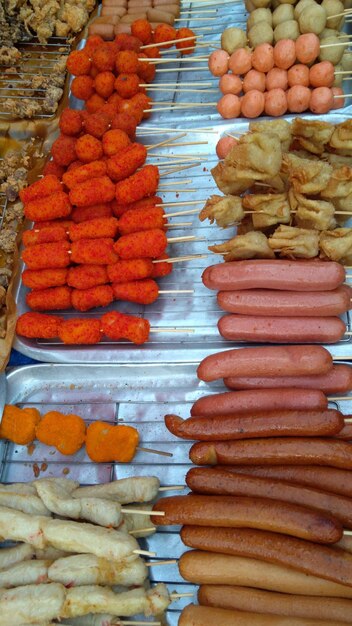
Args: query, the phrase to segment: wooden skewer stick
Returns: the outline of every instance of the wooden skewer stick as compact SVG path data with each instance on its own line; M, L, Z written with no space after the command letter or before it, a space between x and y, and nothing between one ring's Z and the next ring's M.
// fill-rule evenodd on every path
M201 92L210 93L218 93L218 89L208 89L210 88L204 89L182 88L161 88L150 86L150 87L145 89L148 91L158 92L162 93L164 92L181 93L179 92L186 93L197 93Z
M150 332L155 333L180 333L184 334L193 333L195 329L191 328L152 328L151 327ZM137 449L143 450L147 452L151 452L163 456L172 456L172 454L154 450L150 450L143 448L139 448Z
M333 95L334 100L335 99L344 98L352 97L352 94L343 94L341 95Z
M146 150L151 150L157 147L165 146L171 144L181 138L187 135L187 133L183 132L184 133L180 132L181 133L177 136L173 138L169 138L161 142L155 144L151 144L146 147L148 149Z
M133 550L133 553L138 555L143 556L155 557L156 555L156 553L151 551L143 550L135 549L137 550ZM153 514L154 516L154 513Z
M198 71L205 71L209 72L209 68L206 66L202 67L200 67L182 68L183 69L177 68L157 69L156 68L156 73L161 73L166 72L170 73L171 72L184 72L193 71L191 72Z
M134 534L138 534L142 532L144 533L147 532L151 532L156 530L155 527L151 527L147 528L143 528L135 530L129 531L129 534L134 535Z
M345 9L344 11L338 14L331 15L326 18L326 20L327 20L338 17L345 16L352 12L351 9Z
M164 133L178 133L183 132L176 128L160 128L148 126L144 126L142 127L137 127L137 134L145 136L145 135L152 134L152 135ZM218 131L208 127L206 128L189 129L189 132L194 133L206 133L217 134Z
M154 47L158 47L163 46L166 44L164 43L171 44L175 44L186 41L195 40L195 39L203 37L203 35L196 35L188 37L173 40L167 41L169 42L154 43L142 46L141 49L142 50Z
M144 620L145 621L139 620L141 621L132 621L128 620L128 621L124 620L122 621L120 620L116 622L115 621L110 623L115 624L117 625L115 626L121 626L119 625L126 626L162 626L160 621L154 621L152 622Z
M182 490L186 488L186 485L173 485L171 486L164 486L159 488L159 491L163 491L178 490Z
M203 241L206 239L203 237L197 237L194 235L190 235L188 236L183 236L171 238L168 238L167 241L169 243L180 243L188 241Z
M157 455L168 457L172 457L173 455L172 453L161 451L153 449L146 448L142 447L138 447L137 450L145 452L159 454ZM164 515L165 513L161 511L162 512L158 512L154 513L153 511L153 516L154 514L159 515ZM162 328L161 331L159 332L162 332Z
M133 508L129 509L125 509L121 508L121 512L125 514L131 514L150 515L154 514L152 510L134 509ZM160 512L158 513L163 513L164 515L164 512ZM141 448L136 448L139 449Z
M177 82L177 87L181 87L193 85L195 87L212 87L212 83L210 82L190 82L182 81L178 83ZM157 83L156 82L155 87L169 87L169 86L174 84L173 80L168 82L161 83ZM152 88L152 85L149 83L140 83L139 86L145 88Z
M183 593L171 593L170 596L171 599L174 600L185 597L193 597L194 595L194 593L190 592L187 592Z
M333 47L344 46L348 46L349 44L349 42L338 42L340 43L326 44L320 44L320 49L328 48Z
M162 173L160 177L161 178L168 175L182 171L196 167L197 167L202 163L200 162L190 164L174 168Z
M172 564L176 564L178 560L174 559L170 559L168 560L158 561L145 563L146 566L149 567L167 565ZM154 513L153 514L154 516Z
M187 215L196 214L200 211L197 209L192 209L188 210L179 212L172 213L168 213L164 215L165 218L174 217L181 215Z
M172 185L183 184L189 184L193 182L192 179L187 179L183 180L171 181L165 184L161 184L160 183L159 188L167 187Z
M193 56L190 58L182 58L184 57L176 58L140 58L139 61L148 63L159 64L163 64L172 62L173 63L177 62L178 63L183 62L187 63L207 61L209 57L205 56Z
M340 71L335 71L334 75L343 75L347 74L350 75L352 73L351 70L338 70Z
M204 200L197 200L193 201L189 201L173 202L167 203L157 204L154 206L161 207L166 207L181 206L185 206L198 204L203 203L206 201Z
M208 257L208 254L197 254L193 255L188 255L177 257L165 259L153 260L152 262L157 264L158 263L171 263L182 262L191 260L195 260Z

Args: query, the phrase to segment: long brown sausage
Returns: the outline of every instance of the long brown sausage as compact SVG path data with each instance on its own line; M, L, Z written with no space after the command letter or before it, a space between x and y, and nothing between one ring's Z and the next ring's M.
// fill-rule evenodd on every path
M327 511L341 521L346 528L352 528L352 500L346 497L299 485L293 484L287 481L270 478L258 477L230 472L225 469L211 468L193 468L186 474L186 483L191 490L196 493L210 495L227 495L271 498L277 500L310 507L323 512Z
M255 558L248 558L196 550L184 553L179 560L179 570L181 575L186 581L196 584L238 585L264 589L285 593L292 593L302 595L330 597L352 598L352 587L330 581L304 573L293 568L266 562Z
M207 607L190 604L183 609L177 626L277 626L332 626L331 622L325 620L305 619L289 617L268 615L244 611L231 610ZM333 626L346 626L346 622L334 621Z
M278 377L273 378L267 377L258 377L248 378L240 376L228 378L224 380L226 386L232 389L248 390L269 389L274 386L276 393L280 393L278 388L318 389L327 394L342 392L346 392L352 390L352 366L343 364L333 365L331 370L325 374L312 376Z
M322 467L310 465L305 465L301 466L295 465L237 465L233 467L226 465L224 469L238 473L256 476L260 476L285 480L297 484L322 490L352 498L352 472L347 470L339 469L332 467Z
M202 585L198 591L198 601L200 605L228 609L232 609L244 611L258 611L264 614L270 614L311 619L319 619L322 617L334 624L338 620L351 624L352 604L350 600L335 598L321 598L278 593L256 589L250 589L238 586Z
M278 438L256 439L237 441L209 442L200 442L193 445L190 450L190 460L197 465L237 465L252 465L259 464L280 465L284 464L293 465L325 465L345 469L352 469L352 446L348 443L334 439L304 438L290 438Z
M335 543L342 537L342 524L327 512L323 514L317 511L305 507L263 498L212 496L195 495L162 497L153 507L153 511L164 511L164 516L151 516L152 522L158 525L186 524L200 526L229 527L233 528L244 527L262 529L298 537L320 543Z
M259 315L277 317L322 317L342 314L350 309L350 300L351 294L341 285L336 289L329 291L306 292L303 294L298 291L282 291L266 289L257 289L234 291L220 291L217 296L217 300L221 309L230 313L253 316Z
M231 341L242 341L256 343L272 343L277 344L288 343L317 343L330 344L339 342L344 336L346 331L346 324L338 317L279 317L229 314L221 317L218 322L219 333L224 338Z
M197 374L200 379L208 382L231 376L280 376L311 375L327 373L331 369L333 364L331 354L321 346L315 345L300 346L296 345L287 346L275 346L242 348L229 350L211 355L202 360L197 370Z
M351 441L352 439L352 423L345 423L344 427L335 435L336 438L347 441ZM345 421L346 419L351 420L352 416L350 415L345 415L344 417Z
M251 411L294 410L317 410L327 408L328 404L327 400L323 392L317 389L297 389L293 387L289 389L252 389L249 391L226 392L200 397L193 405L191 409L191 415L208 416L220 414L228 414ZM271 381L275 381L274 377Z
M341 264L333 262L316 261L262 260L247 260L222 263L208 267L203 273L202 278L204 285L210 289L231 291L235 290L264 288L269 289L301 291L323 291L336 289L345 279L345 270Z
M194 416L184 420L180 416L170 414L165 416L165 424L169 431L179 437L193 440L212 441L245 439L259 437L302 436L332 436L340 432L344 425L344 419L341 413L333 409L327 409L323 411L269 411L227 415L201 416Z

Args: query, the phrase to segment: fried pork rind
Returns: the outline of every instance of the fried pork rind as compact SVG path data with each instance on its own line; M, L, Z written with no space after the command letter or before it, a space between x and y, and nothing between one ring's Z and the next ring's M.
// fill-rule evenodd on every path
M222 244L211 246L209 246L209 250L213 252L222 254L226 262L237 260L257 258L275 258L275 256L268 244L267 238L263 233L256 231L252 231L243 235L239 235Z
M335 199L338 198L345 198L352 193L352 168L348 166L344 166L333 169L332 173L327 185L323 190L321 195L325 198Z
M254 121L250 122L249 127L250 131L261 133L263 132L270 135L274 134L278 136L280 140L281 144L282 152L288 152L292 139L292 128L290 123L285 120L271 120L269 121Z
M254 228L257 229L267 228L279 223L290 223L291 216L290 213L290 207L287 196L284 192L284 194L267 194L245 195L243 199L243 207L252 211L259 212L257 213L253 213L252 217Z
M224 196L212 195L207 201L199 216L200 221L203 221L208 218L211 224L215 222L219 227L226 228L237 223L240 223L244 216L242 205L242 200L240 197L231 195Z
M334 205L330 202L321 200L308 198L302 194L297 193L291 188L289 192L289 198L291 210L296 212L294 216L294 222L297 227L307 229L312 229L321 231L331 229L336 227L336 221L334 217L335 209Z
M333 172L333 168L327 163L316 160L304 159L292 154L285 154L283 158L283 171L287 173L289 181L294 187L295 192L311 195L319 193L325 189Z
M319 121L306 120L299 118L295 118L292 123L292 134L302 147L309 152L320 156L324 151L326 146L329 142L334 131L335 127L331 124L327 122Z
M350 264L352 259L352 228L338 228L334 230L322 232L320 236L319 244L320 250L320 257L334 261L338 261L346 264Z
M219 190L228 195L234 195L243 193L251 185L253 181L252 179L247 177L241 178L238 173L235 166L226 164L226 161L220 161L211 171L211 173Z
M279 253L281 257L298 258L312 258L318 256L319 252L319 232L314 230L303 229L289 226L281 225L275 231L268 241L270 248L274 251Z
M281 144L277 135L260 132L254 132L243 135L238 143L236 143L228 154L225 159L225 164L234 166L236 169L237 177L241 179L248 178L253 181L263 181L274 178L279 172L281 167L282 155Z
M330 147L334 149L338 154L343 155L352 156L352 118L342 123L337 125L329 143Z

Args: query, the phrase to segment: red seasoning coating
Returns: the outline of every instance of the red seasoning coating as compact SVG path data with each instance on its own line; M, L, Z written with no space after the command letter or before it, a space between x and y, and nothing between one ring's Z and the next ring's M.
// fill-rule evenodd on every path
M69 268L67 275L67 284L71 287L82 290L91 288L100 285L108 283L109 279L106 268L105 266L97 265L78 265L78 266Z
M69 242L65 241L43 244L39 244L26 248L22 254L22 258L28 269L37 270L56 268L62 268L67 267L70 263L70 253L69 255L70 246Z
M103 315L101 319L101 326L104 334L111 339L115 340L126 339L136 344L144 344L149 338L150 325L148 320L141 318L120 313L116 311L112 311Z
M73 289L72 294L72 306L77 310L82 311L87 311L93 308L108 306L113 301L114 297L112 288L108 285L101 285L85 289Z
M154 263L153 264L153 271L151 275L152 278L156 278L163 277L168 275L172 272L173 268L173 264L165 261L166 262ZM159 257L155 260L159 261L171 258L166 254L164 254Z
M159 171L157 166L151 165L147 165L127 179L116 184L116 199L119 204L126 204L135 202L148 196L155 195L159 182Z
M26 303L31 309L39 311L67 309L71 308L71 288L64 286L32 291L26 297Z
M154 265L150 259L144 258L139 259L123 260L118 261L112 265L108 265L107 270L108 278L111 283L124 283L132 281L137 281L152 276Z
M164 210L160 207L153 207L149 208L145 208L135 209L125 212L121 217L119 221L119 231L121 235L125 235L140 231L148 231L152 229L164 229L167 224L167 220L164 217Z
M76 143L76 139L74 137L65 135L60 135L52 145L51 149L51 153L53 158L56 163L62 166L66 167L77 158L75 147Z
M104 176L96 178L93 178L77 185L69 192L69 197L72 204L81 207L110 202L114 198L115 192L115 186L108 176Z
M33 183L19 192L20 198L24 205L25 204L46 197L54 193L62 191L62 187L58 178L54 175L49 174Z
M69 237L71 241L77 241L81 239L113 238L116 236L118 229L118 220L113 217L108 217L106 218L97 218L82 222L79 224L72 224L69 230Z
M16 326L16 331L18 335L30 338L37 338L50 339L58 336L58 331L62 321L60 317L32 312L27 312L18 318Z
M129 282L119 283L113 283L112 286L115 300L123 300L145 305L150 304L156 301L159 295L159 291L157 283L153 280L147 278L143 280L137 280Z
M107 160L106 164L107 166L107 172L111 179L116 182L129 177L140 167L145 163L147 156L147 150L143 144L136 143L132 143Z
M22 237L22 241L25 246L29 246L38 244L43 243L47 243L60 241L68 239L66 231L64 228L58 225L58 226L47 227L37 230L30 230L24 231Z
M78 184L97 177L104 176L106 173L106 165L105 161L99 160L95 160L74 169L65 173L62 180L67 187L71 190Z
M120 217L122 215L127 211L133 209L153 207L154 206L163 204L162 198L157 196L150 196L137 201L132 203L124 204L118 204L116 200L111 203L112 209L116 217Z
M66 285L67 281L68 271L66 268L51 268L53 269L31 270L24 270L22 274L22 281L25 286L33 290L40 289L44 289Z
M83 207L78 207L74 208L71 215L73 222L77 224L83 222L94 219L107 217L112 217L113 213L110 204L100 203L102 204L95 204L91 206Z
M100 320L91 318L89 319L84 319L77 318L73 319L65 320L59 325L58 334L59 338L66 344L76 345L95 344L99 342L101 337Z
M120 237L114 245L114 249L118 256L123 259L146 258L157 258L164 253L167 246L167 239L164 231L159 229L149 230L147 234L143 231L126 235Z
M79 264L83 264L106 265L114 263L118 260L118 258L114 251L113 245L115 241L111 238L101 238L97 239L82 239L71 243L72 256L72 262Z
M68 195L64 192L60 191L43 198L28 202L24 208L24 213L26 218L31 221L38 222L63 218L69 216L71 212L71 206Z

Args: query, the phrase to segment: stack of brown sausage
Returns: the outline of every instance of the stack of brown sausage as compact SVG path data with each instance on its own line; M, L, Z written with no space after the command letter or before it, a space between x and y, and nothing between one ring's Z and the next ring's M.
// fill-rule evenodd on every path
M97 34L101 36L105 39L112 39L113 35L124 33L131 34L131 24L137 20L148 20L155 29L158 24L168 24L172 26L180 14L180 0L174 0L170 1L166 0L103 0L101 14L93 20L89 27L89 35Z
M198 466L187 472L186 483L192 491L190 495L160 499L154 510L165 511L165 517L152 519L155 523L165 525L182 524L181 537L185 545L193 549L182 556L179 562L180 574L188 581L200 585L198 596L199 606L189 605L182 613L178 626L266 626L337 626L352 623L352 543L344 528L352 529L352 446L345 439L351 439L350 429L340 411L327 408L327 394L352 390L352 367L345 365L333 365L332 357L322 346L273 346L232 350L207 356L198 367L198 378L207 382L232 377L232 387L242 390L208 395L197 400L191 410L191 418L184 420L172 414L165 417L166 426L174 435L195 441L190 450L191 461Z

